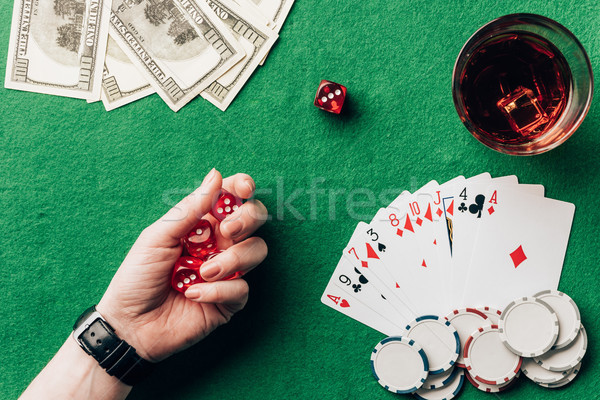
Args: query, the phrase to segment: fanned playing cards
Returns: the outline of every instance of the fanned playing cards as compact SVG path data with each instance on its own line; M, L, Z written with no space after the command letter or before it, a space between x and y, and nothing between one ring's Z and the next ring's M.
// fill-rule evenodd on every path
M414 193L402 192L388 207L380 209L369 223L360 222L353 233L321 298L324 304L387 335L400 334L407 323L421 315L445 315L452 310L467 307L487 306L502 310L513 299L546 290L557 290L559 282L575 209L573 204L544 197L543 185L520 184L516 176L492 178L489 172L466 179L463 175L442 184L432 181Z

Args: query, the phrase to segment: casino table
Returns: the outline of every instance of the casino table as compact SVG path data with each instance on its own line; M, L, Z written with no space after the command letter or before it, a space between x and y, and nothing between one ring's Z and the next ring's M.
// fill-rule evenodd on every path
M253 175L258 187L257 196L269 209L271 218L258 233L269 244L269 255L263 264L246 276L252 290L248 305L227 324L190 349L161 362L148 380L133 389L130 399L403 398L383 390L370 375L369 359L372 348L384 335L322 305L319 299L358 220L368 220L402 190L415 190L432 179L442 182L459 175L469 176L488 171L494 176L516 174L521 182L544 184L547 196L574 203L577 208L559 289L576 300L589 336L589 347L580 376L563 390L546 390L523 378L500 398L511 399L569 399L596 398L599 332L598 219L600 105L595 101L579 130L565 144L545 154L531 157L508 156L489 150L475 140L462 125L453 106L450 81L454 62L463 44L476 29L495 17L516 12L538 13L559 21L576 35L587 50L596 76L600 76L600 5L595 1L437 1L407 0L361 2L297 0L264 67L259 69L225 113L198 97L176 114L156 95L107 113L101 104L0 88L0 344L0 399L17 398L63 343L78 315L100 297L138 234L196 186L213 166L227 176L242 171ZM329 79L348 86L346 112L338 116L318 110L312 103L320 79ZM11 0L0 3L0 76L4 77L12 8ZM460 399L484 399L487 395L466 384Z

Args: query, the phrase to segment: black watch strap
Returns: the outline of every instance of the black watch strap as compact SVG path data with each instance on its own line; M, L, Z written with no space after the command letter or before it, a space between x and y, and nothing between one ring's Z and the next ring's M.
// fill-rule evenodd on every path
M73 337L87 353L97 360L100 366L105 369L107 373L118 378L127 385L134 385L142 380L150 373L154 366L154 364L147 361L140 357L132 346L117 336L114 330L95 309L95 305L85 311L78 319L74 327Z

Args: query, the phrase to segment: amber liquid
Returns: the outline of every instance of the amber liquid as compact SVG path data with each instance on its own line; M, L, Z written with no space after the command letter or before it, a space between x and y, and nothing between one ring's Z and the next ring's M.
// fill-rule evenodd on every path
M520 32L500 35L490 39L475 50L469 60L461 76L461 94L467 117L472 125L478 128L480 134L496 142L518 144L530 142L547 132L559 119L567 104L571 83L571 73L565 58L554 45L542 37L533 34Z

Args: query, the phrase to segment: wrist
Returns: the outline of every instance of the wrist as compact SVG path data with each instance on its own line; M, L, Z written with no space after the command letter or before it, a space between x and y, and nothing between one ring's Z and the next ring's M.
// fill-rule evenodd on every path
M141 357L133 346L117 334L113 326L106 319L94 305L84 311L76 321L72 336L77 344L90 356L91 356L106 373L117 378L124 383L132 386L143 380L153 369L154 365Z
M118 307L112 307L103 297L96 307L96 309L113 328L118 336L134 348L139 356L148 361L155 362L155 360L146 352L143 344L136 333L135 327L132 326L132 321Z
M128 393L133 386L127 385L117 378L108 374L98 363L97 361L86 353L75 340L71 334L69 337L63 346L65 354L65 359L76 360L72 365L77 365L73 372L73 381L78 381L83 382L87 381L92 382L100 387L104 387L109 388L108 392L115 393Z
M44 369L34 380L19 398L23 400L36 400L42 398L71 399L88 399L92 400L109 399L125 399L133 387L125 384L118 379L106 373L93 358L89 356L82 350L77 342L70 335L57 353Z

